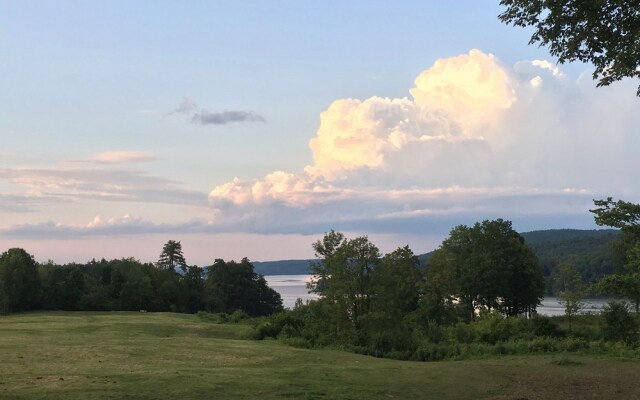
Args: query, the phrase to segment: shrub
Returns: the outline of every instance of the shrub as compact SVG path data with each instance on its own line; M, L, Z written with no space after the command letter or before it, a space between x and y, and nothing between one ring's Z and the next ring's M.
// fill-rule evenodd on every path
M590 343L584 339L576 337L570 337L560 342L561 346L559 350L570 352L576 352L582 350L586 350L590 348Z
M254 331L253 338L259 340L267 338L273 338L277 337L280 332L281 328L270 321L267 320L262 322L255 326Z
M563 334L558 327L557 323L554 322L550 317L537 315L531 319L531 322L534 336L545 337L550 337L557 338L563 336Z
M527 347L525 352L532 353L539 353L552 352L556 351L560 343L557 339L553 339L549 337L538 337L526 343Z
M433 321L429 321L426 325L423 330L424 336L430 341L434 343L438 343L442 341L445 337L447 333L445 328L439 325ZM465 334L460 334L463 336Z
M244 311L240 309L238 309L228 316L228 322L234 323L238 323L246 320L250 318L250 316Z
M453 341L460 343L471 343L475 341L476 337L476 333L472 325L464 322L460 322L455 325L449 328L449 333Z
M615 341L623 341L628 343L636 341L638 337L638 322L634 315L630 312L628 304L625 302L610 301L602 310L602 333L605 339Z
M425 342L419 346L415 353L413 358L418 361L436 361L443 360L450 357L450 349L448 345L443 343L438 344L429 342Z

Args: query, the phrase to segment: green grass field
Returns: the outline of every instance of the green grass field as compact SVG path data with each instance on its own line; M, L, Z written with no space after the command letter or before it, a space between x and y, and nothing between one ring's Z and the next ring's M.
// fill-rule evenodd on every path
M298 349L273 341L253 341L243 339L250 330L250 326L207 323L192 315L164 313L61 313L55 312L0 316L0 399L311 399L640 399L640 386L636 383L640 372L640 363L614 359L559 355L497 358L484 360L424 363L378 359L339 351Z

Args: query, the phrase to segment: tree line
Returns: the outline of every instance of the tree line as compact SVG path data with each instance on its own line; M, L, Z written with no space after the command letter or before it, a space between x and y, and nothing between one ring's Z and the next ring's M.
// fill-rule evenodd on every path
M5 313L35 310L135 311L139 310L193 313L200 311L220 313L230 313L239 310L249 315L267 315L282 310L282 301L279 294L268 286L263 276L256 273L251 262L246 257L239 262L216 259L213 264L204 268L188 265L183 256L180 242L170 241L163 247L158 263L143 263L133 258L93 261L83 264L57 265L53 262L37 263L31 255L21 248L12 248L0 255L0 313Z
M562 320L540 316L535 313L545 291L545 281L539 261L522 236L513 230L511 222L500 219L455 227L429 259L426 269L421 269L419 260L407 246L384 255L366 236L349 239L339 232L331 231L313 245L318 261L310 265L313 276L308 289L321 295L319 300L297 303L294 309L273 315L256 327L256 338L274 337L303 347L336 346L372 355L405 359L430 360L474 355L548 351L604 351L612 340L635 343L638 338L638 311L640 304L640 205L607 199L595 201L596 209L592 210L598 224L619 228L616 252L623 261L616 272L600 279L588 289L593 293L609 293L631 301L636 311L635 316L626 302L611 301L600 316L578 316L582 298L587 291L569 258L561 262L553 278L566 314Z
M367 236L348 238L340 232L330 231L313 244L317 260L309 265L313 276L308 289L320 295L318 301L298 302L292 310L283 310L280 296L270 288L245 257L241 262L218 260L206 268L187 265L179 242L170 241L164 246L157 264L141 263L135 259L105 260L59 266L52 263L39 264L23 249L11 249L0 255L0 312L11 312L38 309L78 310L133 310L229 313L239 310L249 315L269 317L256 321L255 338L273 337L304 346L336 346L378 356L427 360L500 352L577 350L600 351L608 346L603 340L635 343L638 337L638 313L640 306L640 205L609 199L595 201L595 223L619 229L615 247L621 267L590 286L589 290L612 294L632 301L636 314L623 302L611 302L592 326L580 326L578 312L586 287L569 259L558 265L554 279L566 312L566 319L561 321L535 315L545 290L543 271L537 258L522 236L514 230L510 221L499 219L454 227L448 237L430 257L426 268L421 268L419 259L407 245L383 255Z
M469 323L478 319L481 312L494 312L506 317L532 314L544 294L544 279L536 258L520 234L513 230L511 222L500 219L455 227L430 259L426 271L420 268L419 259L407 245L385 255L365 236L348 239L341 232L331 231L313 245L319 261L310 265L313 276L308 288L320 295L320 299L303 304L299 302L293 311L275 316L262 327L258 327L258 336L272 336L299 337L313 344L339 344L367 349L375 354L393 351L407 351L412 348L415 337L424 334L429 327L450 325L458 322Z

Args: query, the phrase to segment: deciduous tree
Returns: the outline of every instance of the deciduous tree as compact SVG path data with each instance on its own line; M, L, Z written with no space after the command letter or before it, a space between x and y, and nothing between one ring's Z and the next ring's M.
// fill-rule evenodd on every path
M544 283L542 272L532 251L524 242L523 238L511 227L511 222L500 219L492 221L484 221L471 227L462 225L454 228L438 250L436 256L438 275L454 279L445 286L450 293L440 293L445 297L453 297L465 308L468 319L473 319L477 309L495 309L508 316L526 313L535 309L543 295Z
M578 314L583 305L583 299L585 291L585 288L583 287L581 278L571 261L566 260L559 265L555 278L557 285L559 301L565 308L565 315L567 316L569 323L569 332L572 333L572 327L573 317Z
M274 290L269 288L265 279L254 271L253 265L247 258L243 258L240 263L233 261L226 262L221 259L216 259L213 265L207 267L207 277L205 283L205 299L207 309L212 312L224 312L229 313L240 309L250 315L267 315L282 310L282 301L280 295Z
M311 290L319 292L331 310L331 322L335 332L357 334L362 325L362 319L370 310L372 290L371 281L372 272L379 262L380 254L377 247L364 236L348 240L339 232L331 231L313 245L316 255L321 260L311 265L312 277Z
M34 308L39 304L41 293L41 284L36 263L31 255L21 248L12 248L0 255L0 312L4 313L29 310Z
M535 30L528 44L537 43L541 46L549 46L550 53L558 58L559 63L570 61L590 62L596 67L592 77L599 80L597 86L605 86L626 77L640 77L640 3L636 0L501 0L500 4L507 7L499 16L500 20L506 23L522 27L532 26ZM636 95L640 97L640 86Z
M409 318L417 308L422 281L422 274L419 268L419 260L409 247L405 246L383 256L378 265L371 273L371 293L372 299L370 309L364 320L364 338L371 348L378 352L387 352L395 349L408 348L410 344L412 325L413 320Z
M595 222L599 225L611 226L621 230L620 238L616 245L616 249L623 260L623 268L619 273L606 276L598 282L599 289L629 299L633 302L636 313L640 312L640 205L620 200L615 201L610 197L605 200L593 200L597 208L589 211L595 214Z

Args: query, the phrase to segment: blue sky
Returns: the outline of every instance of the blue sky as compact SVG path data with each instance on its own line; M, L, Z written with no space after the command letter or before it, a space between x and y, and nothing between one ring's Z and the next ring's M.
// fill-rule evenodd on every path
M357 1L295 2L291 1L163 2L0 1L0 144L0 248L23 247L38 259L62 262L129 256L153 262L168 239L181 240L188 262L205 265L217 258L249 257L255 260L312 257L311 243L332 228L354 235L368 234L385 252L408 243L417 253L434 249L454 225L499 217L510 219L519 231L560 227L595 228L588 212L592 199L613 196L636 202L640 116L634 81L624 81L607 88L595 89L588 64L557 65L546 49L528 45L530 30L500 24L498 1Z

